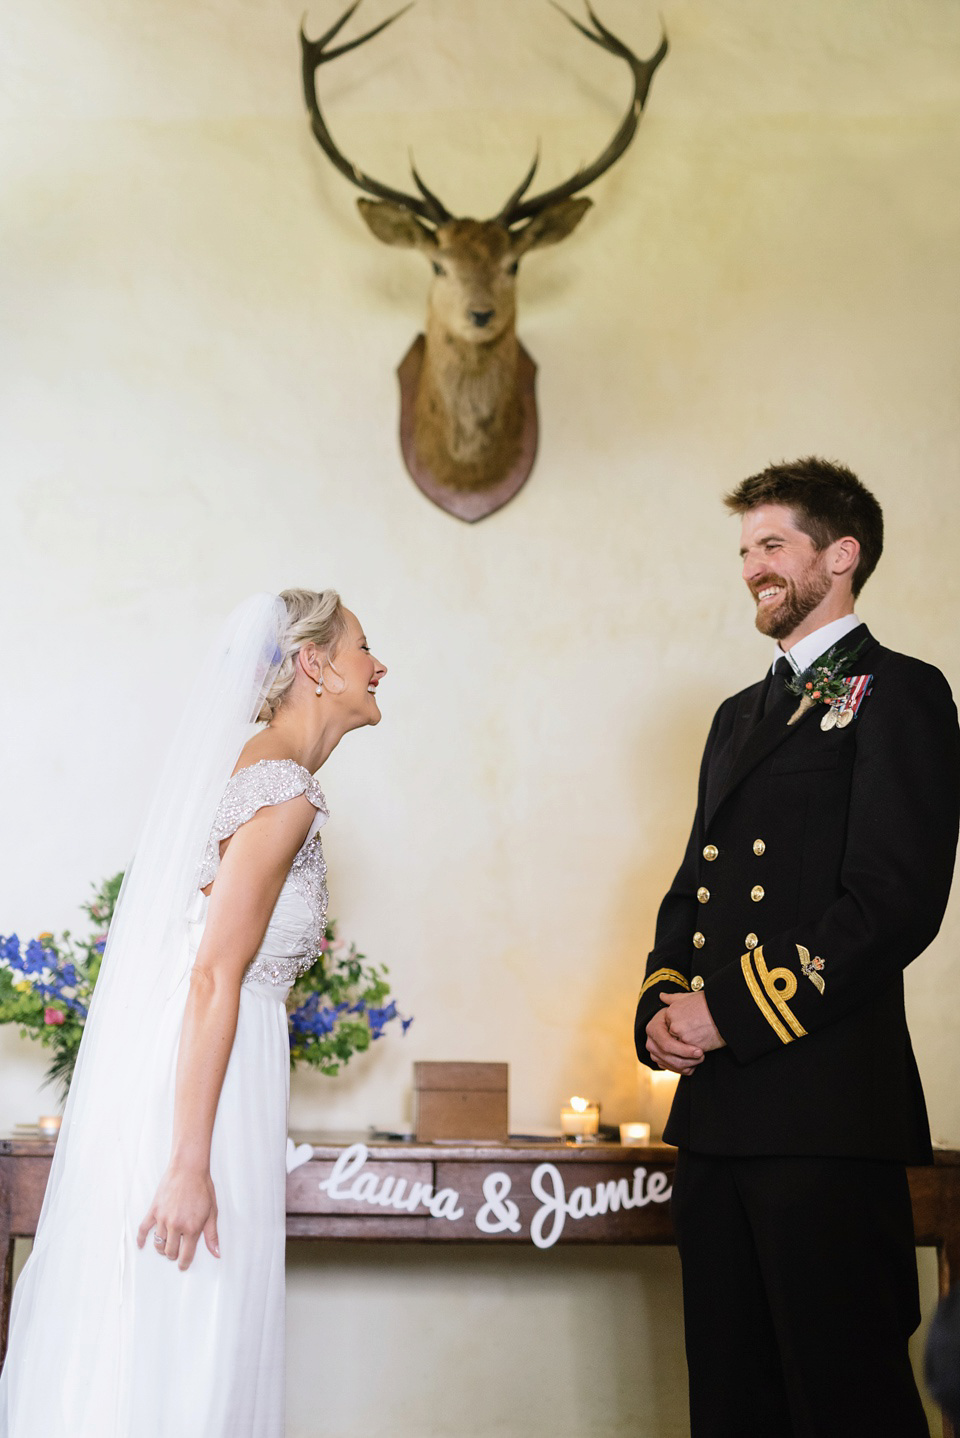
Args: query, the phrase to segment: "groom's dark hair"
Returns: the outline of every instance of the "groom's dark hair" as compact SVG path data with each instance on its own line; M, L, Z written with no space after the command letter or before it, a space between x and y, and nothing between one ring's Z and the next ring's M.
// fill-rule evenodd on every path
M875 568L883 550L883 513L877 499L847 467L811 455L791 463L782 462L744 480L723 499L730 512L742 515L764 504L783 505L793 512L798 527L809 536L819 553L841 537L851 536L860 543L860 555L853 577L853 593L856 598Z

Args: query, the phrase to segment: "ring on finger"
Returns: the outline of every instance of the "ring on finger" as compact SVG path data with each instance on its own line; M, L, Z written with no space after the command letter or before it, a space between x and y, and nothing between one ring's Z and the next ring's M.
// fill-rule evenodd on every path
M166 1244L166 1237L158 1233L154 1233L154 1243L157 1248L160 1249L164 1248Z

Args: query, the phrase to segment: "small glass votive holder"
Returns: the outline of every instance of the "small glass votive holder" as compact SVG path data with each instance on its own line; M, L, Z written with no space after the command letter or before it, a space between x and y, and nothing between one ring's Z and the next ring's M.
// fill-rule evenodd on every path
M42 1137L55 1138L58 1136L62 1121L61 1115L41 1115L37 1121L37 1127Z
M561 1131L564 1139L569 1142L582 1143L596 1143L598 1139L600 1112L599 1104L575 1096L561 1110Z
M619 1124L620 1141L623 1146L645 1146L649 1144L651 1131L649 1122L628 1122Z

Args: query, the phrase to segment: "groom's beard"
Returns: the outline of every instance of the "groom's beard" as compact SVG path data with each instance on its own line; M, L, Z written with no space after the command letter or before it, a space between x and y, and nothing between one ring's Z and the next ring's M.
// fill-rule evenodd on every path
M761 590L774 584L783 589L783 596L778 604L769 611L761 605L757 610L756 627L762 633L779 641L788 637L826 597L831 587L831 582L821 558L816 557L807 572L797 581L787 577L770 575L754 583L752 587L755 595Z

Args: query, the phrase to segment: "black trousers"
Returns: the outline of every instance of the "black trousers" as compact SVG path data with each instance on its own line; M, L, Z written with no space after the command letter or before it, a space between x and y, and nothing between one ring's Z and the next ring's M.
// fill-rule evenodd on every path
M673 1214L682 1267L692 1438L845 1438L859 1432L883 1438L930 1438L909 1360L907 1344L920 1319L912 1212L904 1167L895 1163L837 1158L725 1158L679 1152L673 1194Z

